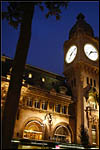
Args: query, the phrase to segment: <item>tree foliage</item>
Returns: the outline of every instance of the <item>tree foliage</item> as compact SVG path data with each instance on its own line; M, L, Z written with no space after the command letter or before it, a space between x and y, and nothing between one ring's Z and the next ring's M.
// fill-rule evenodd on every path
M24 16L24 11L27 10L27 13L29 11L27 5L28 7L28 2L8 2L8 4L7 11L2 12L2 19L6 18L8 21L8 23L16 29L17 29L18 25L22 22L23 14ZM55 16L57 21L58 20L61 18L61 12L62 14L61 8L67 8L68 4L67 0L66 2L44 2L40 1L42 2L31 2L32 5L35 5L33 7L37 5L38 5L41 11L44 11L46 9L48 10L45 15L46 19L47 18L51 16Z

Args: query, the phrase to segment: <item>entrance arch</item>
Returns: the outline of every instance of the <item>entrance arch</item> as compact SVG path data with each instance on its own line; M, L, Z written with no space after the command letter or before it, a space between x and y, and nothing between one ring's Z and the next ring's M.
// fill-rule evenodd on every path
M43 128L42 124L38 121L34 121L36 120L32 121L29 121L25 126L23 132L23 138L32 139L38 140L42 140L43 138Z
M71 143L71 133L67 126L62 125L58 125L60 126L57 126L54 132L54 139L58 142L64 142Z

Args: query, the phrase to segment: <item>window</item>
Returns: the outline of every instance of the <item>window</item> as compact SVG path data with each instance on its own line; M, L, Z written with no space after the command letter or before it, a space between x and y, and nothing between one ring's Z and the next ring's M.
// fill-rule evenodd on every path
M55 111L58 112L60 112L60 104L57 104L55 107Z
M17 135L18 138L19 136L19 132L18 131L16 135Z
M22 84L25 84L25 80L23 78Z
M31 101L30 99L30 104L29 104L32 108L33 103L32 99Z
M35 101L35 102L34 106L35 104L35 108L40 108L40 102L39 101Z
M10 75L7 75L7 80L10 80Z
M94 80L94 87L96 87L96 80Z
M43 76L42 81L43 82L45 82L45 78Z
M87 76L87 84L89 84L89 78Z
M96 144L96 125L92 125L92 144Z
M12 70L12 66L9 70L10 74Z
M33 103L34 102L30 99L28 99L27 102L27 106L28 106L32 107Z
M47 110L47 102L43 102L42 104L42 108L43 110Z
M90 79L90 84L92 87L92 79Z
M32 78L32 74L30 73L29 72L28 78Z
M63 106L62 109L62 113L65 114L66 114L66 106Z

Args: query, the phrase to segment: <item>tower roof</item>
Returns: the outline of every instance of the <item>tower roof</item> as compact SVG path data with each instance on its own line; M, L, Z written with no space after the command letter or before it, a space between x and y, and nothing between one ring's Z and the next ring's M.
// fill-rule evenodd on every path
M81 13L79 14L78 14L76 23L75 24L71 29L69 33L69 40L75 33L82 32L83 34L83 32L88 35L93 37L94 35L94 33L92 27L84 20L85 16Z

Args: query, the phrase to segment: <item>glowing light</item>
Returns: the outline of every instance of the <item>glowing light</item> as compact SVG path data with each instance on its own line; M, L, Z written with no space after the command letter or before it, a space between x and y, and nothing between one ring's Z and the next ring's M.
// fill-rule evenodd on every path
M45 78L42 78L42 82L45 82Z
M25 80L23 79L22 83L25 84Z
M30 78L32 78L32 74L30 72L28 76Z
M56 145L56 149L60 149L60 146L58 145Z
M8 70L11 72L12 71L12 67Z
M7 75L7 80L10 80L10 75Z
M11 142L20 143L20 141L16 140L11 140Z

